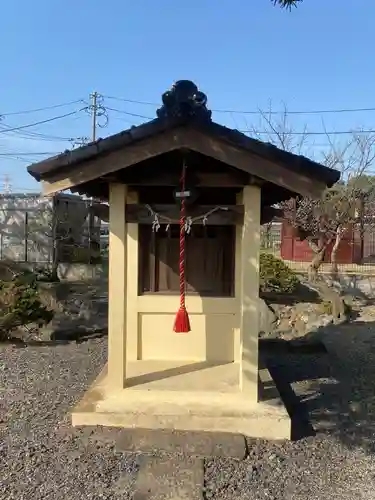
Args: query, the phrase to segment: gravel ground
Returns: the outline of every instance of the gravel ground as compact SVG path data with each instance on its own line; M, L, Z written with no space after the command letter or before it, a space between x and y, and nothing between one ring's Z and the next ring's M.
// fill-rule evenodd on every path
M369 325L352 326L345 332L331 332L327 344L334 354L290 354L269 358L275 374L283 377L280 386L297 423L296 429L305 433L309 430L307 416L318 433L294 442L270 443L258 440L249 440L249 457L241 462L230 460L206 460L205 497L212 500L270 500L274 499L299 500L373 500L375 496L375 408L373 392L375 345ZM109 429L71 429L67 412L100 370L106 359L106 339L94 339L83 343L45 347L30 347L19 349L9 346L0 347L0 500L34 500L132 499L138 466L136 457L115 454L114 445L117 430ZM296 396L289 390L289 383L293 388ZM302 403L296 404L298 398Z
M283 383L279 388L288 403L289 408L298 423L299 431L308 436L293 442L273 443L257 440L248 440L249 455L246 460L238 464L229 460L209 460L206 465L206 498L214 500L277 500L281 499L290 500L375 500L375 456L372 452L372 447L375 442L375 434L369 435L370 422L362 423L366 433L358 432L357 422L350 413L348 402L350 398L347 385L334 375L340 371L339 362L332 363L332 355L283 355L282 367L278 359L270 359L276 372L283 372ZM287 388L288 382L293 387L294 395L289 393Z
M138 464L135 458L115 454L113 444L103 432L99 441L91 436L89 432L71 428L67 412L97 375L106 360L106 339L97 339L79 344L72 344L49 347L30 347L18 349L9 346L0 348L0 387L1 393L0 434L0 500L61 499L67 500L92 499L131 499L132 484L135 480Z

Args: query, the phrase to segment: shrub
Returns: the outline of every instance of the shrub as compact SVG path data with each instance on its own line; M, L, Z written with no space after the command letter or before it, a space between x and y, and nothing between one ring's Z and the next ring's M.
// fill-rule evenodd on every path
M54 313L41 302L39 295L38 285L36 277L33 273L26 271L16 275L11 281L0 281L0 339L4 340L10 338L13 331L19 327L34 323L40 326L47 324L52 320Z
M59 281L58 276L56 279L56 273L54 273L52 269L44 268L36 268L34 271L35 277L37 282L46 283L53 283L57 281Z
M260 290L264 292L268 292L291 293L295 291L300 283L296 273L283 262L283 261L269 253L260 253Z

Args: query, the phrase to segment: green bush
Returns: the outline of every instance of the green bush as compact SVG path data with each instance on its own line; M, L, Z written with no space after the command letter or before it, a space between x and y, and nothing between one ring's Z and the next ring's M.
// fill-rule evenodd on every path
M49 323L53 319L54 312L45 306L40 299L37 280L35 275L30 272L26 271L17 275L10 281L0 281L0 339L6 339L11 337L12 332L19 327L34 323L42 326Z
M260 253L260 290L264 292L292 293L296 290L300 282L295 272L284 263L283 261L269 253Z
M60 280L57 277L57 280L55 274L52 269L44 268L36 268L34 271L36 281L42 283L53 283Z

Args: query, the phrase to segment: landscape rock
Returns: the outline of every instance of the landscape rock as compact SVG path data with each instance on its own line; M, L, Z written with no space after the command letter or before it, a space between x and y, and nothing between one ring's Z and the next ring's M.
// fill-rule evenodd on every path
M259 330L261 334L268 335L272 333L278 320L278 316L272 306L268 305L265 299L259 298Z
M260 334L260 338L281 338L286 339L303 337L312 332L317 332L321 328L325 327L333 322L333 318L331 314L325 313L321 303L313 303L303 302L297 303L291 306L272 303L268 305L263 302L261 312L260 325L261 323ZM267 315L266 306L270 313Z
M46 293L46 301L50 300L54 307L55 315L52 321L45 327L39 331L39 339L44 341L55 340L73 339L92 334L106 331L108 324L108 301L107 284L104 280L94 283L90 282L68 283L53 283L43 284L43 288Z

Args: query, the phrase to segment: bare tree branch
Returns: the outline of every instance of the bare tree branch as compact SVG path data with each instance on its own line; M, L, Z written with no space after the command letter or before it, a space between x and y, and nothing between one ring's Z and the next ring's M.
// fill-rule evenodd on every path
M260 109L258 109L260 119L259 126L249 125L247 123L247 128L252 134L260 140L268 142L286 151L301 155L307 151L308 147L308 141L307 126L305 125L301 133L295 135L291 124L289 121L289 117L286 105L284 103L282 112L276 119L272 109L272 103L270 100L267 112Z
M369 172L375 161L375 134L365 134L360 131L354 131L345 143L335 144L330 135L327 136L329 146L327 151L323 152L322 163L341 172L341 180L331 188L326 190L320 200L315 200L307 198L300 198L279 204L283 212L283 217L294 230L296 236L307 241L313 252L313 257L310 267L311 277L317 273L328 248L331 248L331 259L333 272L337 273L337 253L340 245L345 235L351 227L359 222L361 216L367 216L367 223L372 223L373 217L369 217L369 208L363 214L360 209L361 204L370 207L369 202L375 202L375 181L370 181ZM287 110L285 106L281 117L276 117L271 108L268 113L260 112L264 132L261 136L280 148L294 153L307 155L307 130L305 126L304 134L295 135L292 127L289 122Z

